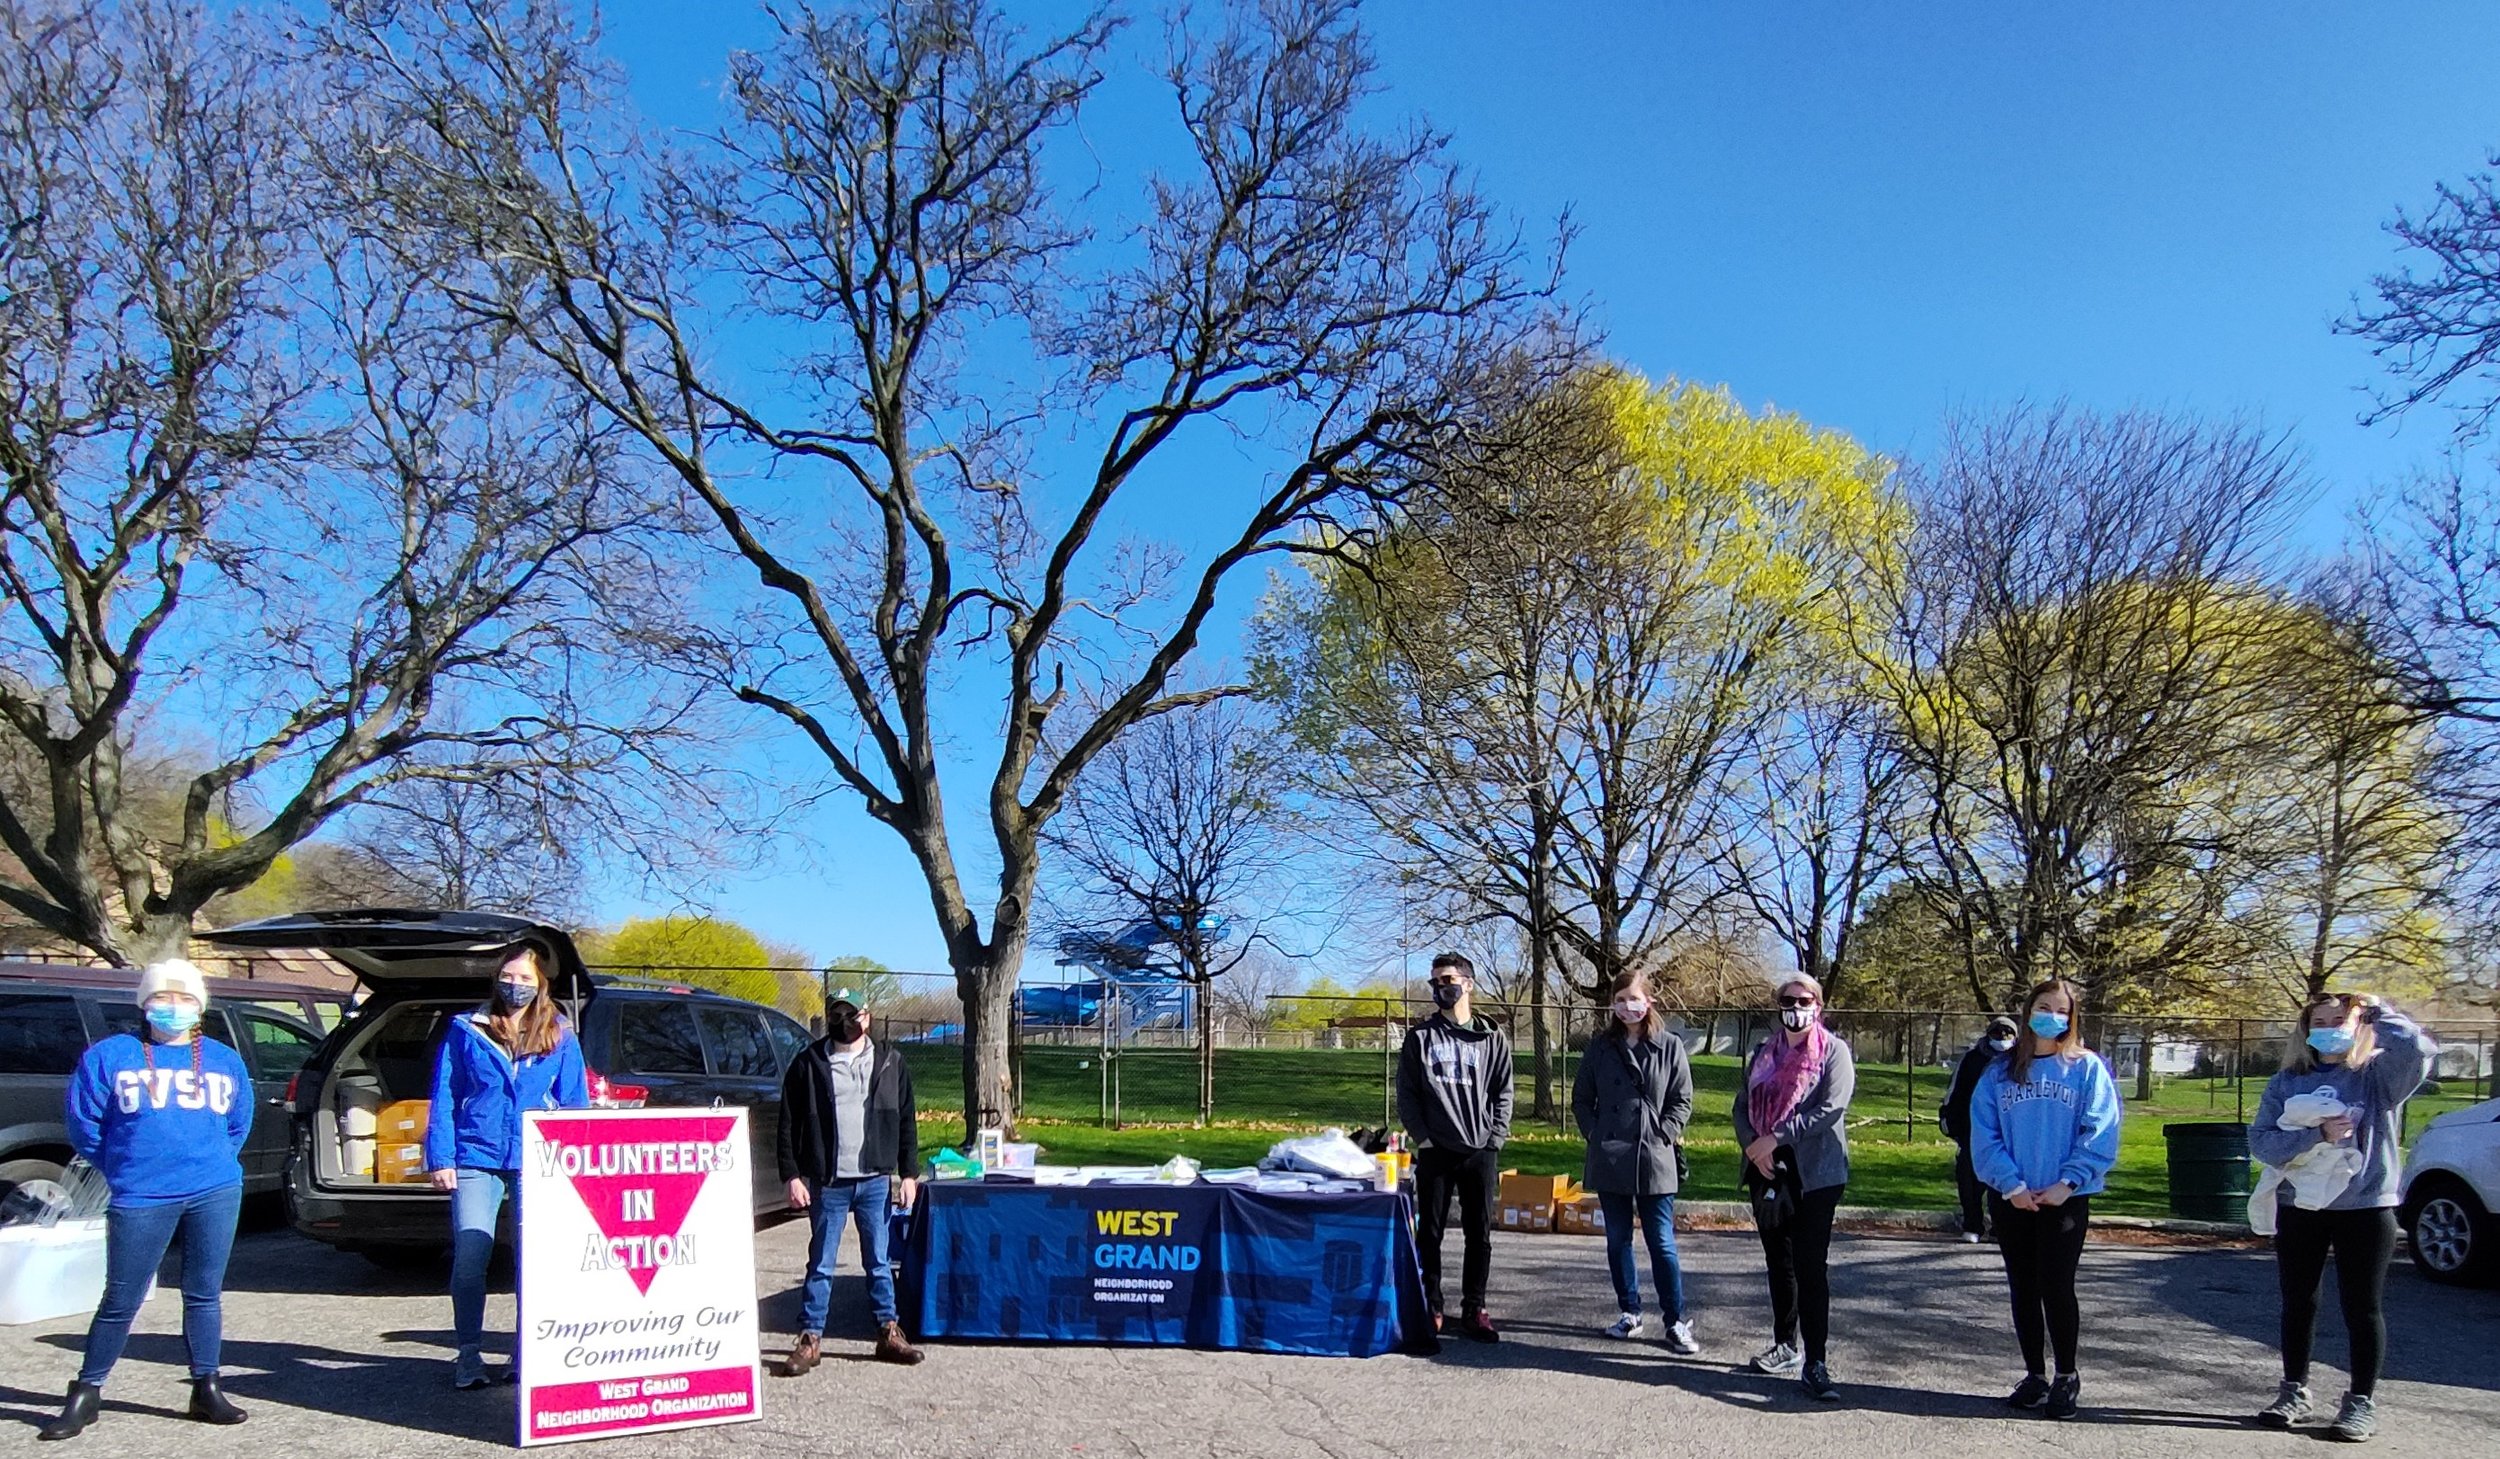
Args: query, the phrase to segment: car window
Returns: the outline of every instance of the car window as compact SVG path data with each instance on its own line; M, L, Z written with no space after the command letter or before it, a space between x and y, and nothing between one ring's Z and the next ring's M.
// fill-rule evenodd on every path
M764 1017L767 1033L783 1066L803 1052L813 1040L806 1030L792 1020L777 1014L767 1013Z
M685 1004L654 999L635 999L624 1003L618 1013L618 1034L622 1066L625 1071L659 1074L703 1074L707 1069L692 1013Z
M65 995L13 994L0 996L0 1074L66 1075L73 1072L88 1042L75 1000Z
M316 1047L315 1039L305 1030L291 1023L256 1010L242 1010L236 1014L250 1043L252 1065L263 1078L287 1078L300 1071Z
M779 1064L757 1013L743 1009L706 1005L698 1007L697 1016L712 1051L714 1071L725 1077L772 1079L779 1073Z

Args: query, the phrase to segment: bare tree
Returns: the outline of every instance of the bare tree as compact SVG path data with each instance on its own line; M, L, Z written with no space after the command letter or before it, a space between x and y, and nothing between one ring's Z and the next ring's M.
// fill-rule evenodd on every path
M1228 578L1244 564L1344 532L1393 467L1446 436L1483 361L1505 357L1533 295L1518 242L1422 128L1377 135L1359 123L1373 59L1342 0L1292 0L1173 23L1166 69L1185 167L1147 180L1141 210L1093 238L1055 205L1050 154L1095 91L1119 26L1099 12L1052 36L1026 37L980 0L778 11L773 45L730 58L729 113L717 134L653 152L628 131L586 25L547 0L349 3L324 37L345 86L392 109L366 153L410 226L456 243L486 275L462 297L474 320L535 350L681 482L752 574L760 597L712 667L718 683L802 737L921 867L965 1008L967 1117L1004 1116L1010 1002L1031 929L1042 834L1088 766L1129 727L1228 692L1173 689ZM1122 536L1120 513L1172 444L1237 424L1268 449L1244 480L1196 479L1212 549L1190 558ZM975 789L997 882L985 915L965 887L946 810L942 747L981 762ZM711 326L729 317L770 322L742 338ZM997 727L977 751L961 736L976 721Z
M1747 907L1804 972L1821 982L1828 998L1842 999L1852 971L1851 943L1861 916L1902 860L1907 811L1915 788L1897 731L1888 723L1883 705L1847 676L1837 682L1805 687L1800 702L1758 728L1748 757L1751 773L1738 783L1739 806L1727 861Z
M544 797L508 795L501 781L419 777L406 780L373 797L357 814L344 842L387 873L420 906L524 913L562 924L580 921L590 855L581 838L590 833L554 817L555 807Z
M2276 628L2262 578L2302 478L2283 446L2248 432L2141 414L2095 416L2063 409L2018 408L1990 418L1953 422L1938 456L1909 475L1918 528L1912 548L1870 598L1884 636L1866 664L1885 694L1919 784L1926 850L1920 883L1955 934L1973 997L1998 1007L2039 976L2076 979L2099 1007L2156 996L2215 971L2214 940L2232 931L2226 913L2253 866L2239 837L2253 821L2251 753L2263 749Z
M1293 961L1275 949L1257 946L1251 948L1211 990L1214 1012L1247 1033L1254 1042L1263 1039L1274 1026L1277 1014L1273 1001L1298 991L1304 982Z
M178 948L204 905L249 883L342 811L413 778L577 782L647 753L629 688L598 680L591 598L655 518L591 420L553 401L519 354L431 328L441 303L423 276L389 266L321 184L294 75L241 23L214 25L177 6L138 0L100 8L13 2L0 13L0 194L13 221L0 248L0 589L10 626L0 634L0 726L36 770L34 794L0 800L0 841L24 876L0 883L0 903L49 932L125 962ZM143 720L178 736L196 758L171 825L153 824L129 794L129 758Z
M1200 1123L1212 1118L1214 1086L1212 986L1260 945L1275 943L1269 928L1303 909L1294 891L1293 778L1284 746L1236 702L1219 702L1141 722L1107 747L1078 781L1047 836L1066 883L1052 899L1063 926L1061 950L1160 965L1197 990ZM1152 942L1129 939L1125 933L1139 926L1155 929Z
M2484 171L2457 185L2439 184L2432 207L2418 215L2399 210L2387 230L2408 251L2409 265L2373 279L2377 300L2368 306L2358 302L2337 328L2366 340L2401 382L2365 420L2376 421L2444 396L2457 413L2460 436L2481 435L2500 406L2500 177ZM2489 163L2500 170L2500 152ZM2409 263L2420 259L2420 273Z

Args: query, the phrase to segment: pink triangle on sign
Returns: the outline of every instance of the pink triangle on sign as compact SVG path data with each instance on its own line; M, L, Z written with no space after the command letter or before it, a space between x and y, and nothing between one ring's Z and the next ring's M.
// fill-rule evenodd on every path
M695 1150L708 1151L730 1137L736 1117L703 1115L629 1120L541 1118L536 1124L542 1138L564 1158L564 1152L578 1152L578 1162L565 1161L570 1182L610 1245L612 1255L646 1296L660 1266L658 1243L674 1245L703 1184L716 1172L695 1161Z

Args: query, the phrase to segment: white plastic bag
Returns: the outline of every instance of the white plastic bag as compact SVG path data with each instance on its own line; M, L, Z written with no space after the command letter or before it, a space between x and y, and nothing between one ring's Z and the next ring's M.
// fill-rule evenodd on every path
M1297 1137L1278 1142L1261 1163L1261 1170L1306 1172L1341 1179L1370 1181L1376 1178L1377 1164L1375 1157L1359 1148L1341 1129L1329 1128L1313 1136Z

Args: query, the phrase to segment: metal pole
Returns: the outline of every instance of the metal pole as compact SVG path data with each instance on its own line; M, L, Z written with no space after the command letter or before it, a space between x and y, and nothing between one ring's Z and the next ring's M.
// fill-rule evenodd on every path
M2241 1123L2246 1123L2245 1087L2246 1037L2245 1018L2235 1019L2235 1050L2234 1081L2236 1116Z
M1905 1140L1914 1140L1916 1135L1915 1112L1915 1070L1913 1040L1909 1015L1905 1013L1902 1017L1901 1034L1905 1079Z
M1383 1056L1383 1126L1388 1127L1394 1125L1395 1056L1390 1039L1391 1008L1389 999L1383 997L1380 1033Z

